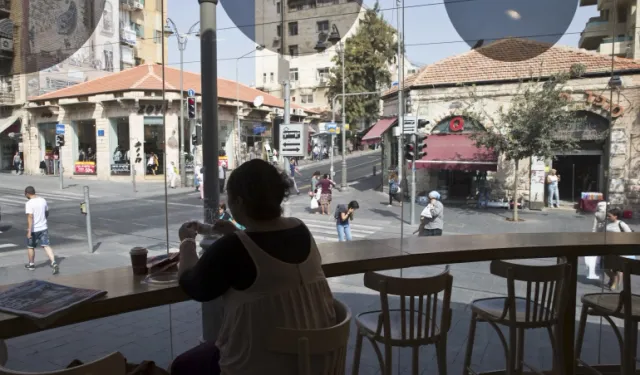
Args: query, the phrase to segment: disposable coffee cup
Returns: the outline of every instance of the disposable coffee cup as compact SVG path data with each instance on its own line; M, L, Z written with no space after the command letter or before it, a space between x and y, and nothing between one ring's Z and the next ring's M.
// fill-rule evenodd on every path
M147 267L147 260L148 250L143 247L135 247L130 250L131 262L134 275L146 275L148 270Z

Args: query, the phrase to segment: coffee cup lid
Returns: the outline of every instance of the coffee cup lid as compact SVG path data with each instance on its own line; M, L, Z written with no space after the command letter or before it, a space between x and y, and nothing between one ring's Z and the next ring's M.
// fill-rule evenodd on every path
M142 247L135 247L130 250L130 253L145 253L149 251L146 248Z

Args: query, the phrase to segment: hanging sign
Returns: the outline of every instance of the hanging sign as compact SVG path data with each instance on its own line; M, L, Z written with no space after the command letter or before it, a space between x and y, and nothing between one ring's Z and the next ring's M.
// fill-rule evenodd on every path
M464 119L461 117L454 117L450 122L449 127L452 132L458 132L463 130L464 128Z
M596 107L599 107L606 111L610 113L612 118L616 118L622 116L625 110L622 106L615 104L612 105L608 99L605 96L596 94L591 91L585 91L586 99L587 103Z

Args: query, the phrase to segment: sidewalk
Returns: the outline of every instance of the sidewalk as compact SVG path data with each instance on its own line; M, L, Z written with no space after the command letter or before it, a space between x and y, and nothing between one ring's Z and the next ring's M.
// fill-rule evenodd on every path
M34 186L36 191L51 192L53 191L78 193L83 194L83 186L88 186L92 195L105 196L116 196L122 199L132 198L140 198L165 194L165 186L164 181L137 181L135 193L131 181L126 182L122 181L110 181L92 180L80 177L80 178L64 177L64 188L60 190L60 181L58 176L0 174L2 177L2 188L22 190L27 186ZM167 189L167 195L181 194L193 191L193 187L178 188L174 189Z
M320 161L316 161L308 159L300 160L298 166L300 170L308 169L309 168L322 166L330 164L330 158L327 158ZM369 155L380 154L380 150L367 150L363 151L355 151L345 157L348 159ZM338 154L339 155L334 155L334 162L341 160L342 156Z

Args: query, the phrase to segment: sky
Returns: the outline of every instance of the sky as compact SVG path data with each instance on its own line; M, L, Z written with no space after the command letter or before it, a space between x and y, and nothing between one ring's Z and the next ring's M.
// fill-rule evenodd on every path
M530 0L405 0L405 42L407 46L407 56L413 62L421 65L433 63L442 59L468 51L470 47L464 39L478 39L508 32L512 37L514 30L524 30L519 36L544 35L553 34L547 30L567 30L556 44L577 47L580 34L589 18L599 15L595 6L585 7L577 7L577 0L537 0L533 2L541 5L531 8L524 4L532 4ZM218 75L231 80L236 80L236 58L255 49L255 44L238 29L231 20L220 3L217 8L218 48ZM196 0L168 0L168 15L176 24L180 33L186 33L193 24L199 21L199 6ZM194 36L190 36L184 55L184 67L185 71L200 72L200 41ZM250 85L255 81L254 58L249 57L238 61L239 82ZM379 0L383 17L395 27L397 15L395 0ZM168 64L179 69L179 53L176 37L170 37L168 47ZM475 3L463 14L452 10L466 1ZM504 4L511 4L517 12L508 11L505 17ZM555 9L550 9L543 4L551 1L556 2ZM372 7L375 1L365 0L366 5ZM557 3L565 3L565 6L558 8ZM483 27L479 32L472 27ZM563 25L570 22L570 26Z

